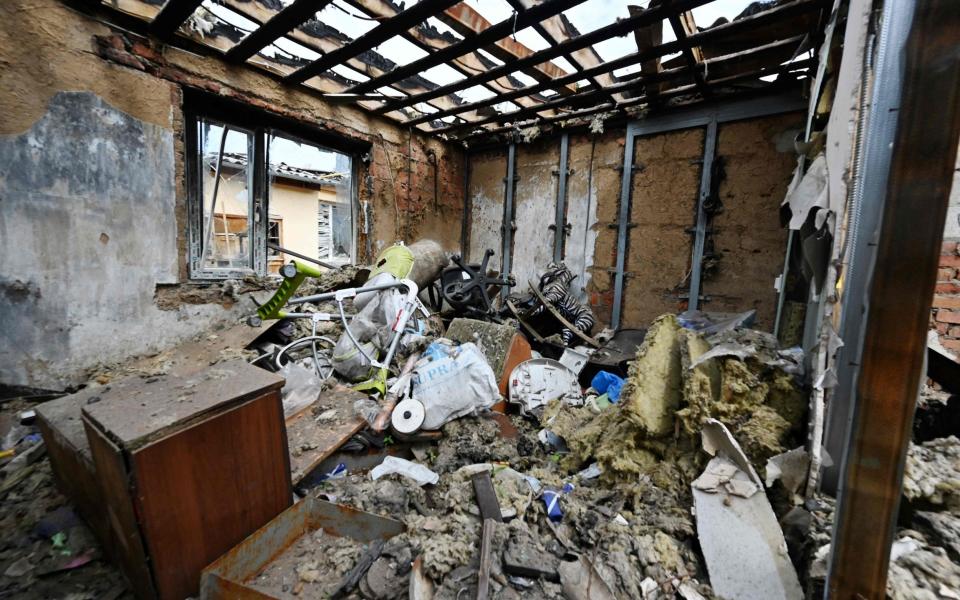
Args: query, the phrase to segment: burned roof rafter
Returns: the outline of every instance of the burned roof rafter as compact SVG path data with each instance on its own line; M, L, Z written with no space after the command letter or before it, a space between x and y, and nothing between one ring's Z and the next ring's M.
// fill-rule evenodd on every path
M254 31L247 36L227 52L227 58L236 62L244 61L306 21L334 0L295 0Z
M634 28L662 20L674 10L689 9L709 3L714 0L679 0L668 8L661 6L652 7L635 16L629 17L575 38L571 38L552 47L539 51L524 59L493 69L469 82L457 82L443 86L434 91L415 99L411 98L390 104L389 111L417 102L429 99L432 94L451 93L497 76L520 69L527 65L548 61L571 51L591 46L595 43L631 32ZM549 6L548 1L524 13L529 14L543 7ZM370 82L350 91L365 91L369 89ZM572 4L579 4L584 0L552 0L555 2L568 1Z
M203 0L167 0L157 15L150 24L151 32L158 37L162 39L169 38L201 4Z
M454 45L401 67L381 77L357 86L352 92L368 91L404 78L415 72L420 72L449 61L488 45L511 34L514 30L518 30L581 3L586 0L549 0L534 8L519 14L514 18L505 20ZM459 86L458 89L464 89L508 74L521 69L528 64L538 64L544 60L529 60L541 53L537 52L528 57L486 72L481 75L443 87ZM418 98L413 104L429 98ZM698 0L704 2L711 0Z
M449 32L441 32L426 20L401 34L403 38L427 52L434 52L463 41ZM469 77L497 66L480 52L470 52L448 63L450 67L465 77ZM400 11L400 7L390 0L344 0L351 6L373 18L380 19L390 18ZM524 84L512 76L508 75L483 85L494 95L522 88ZM541 96L522 100L521 105L528 106L545 99Z
M610 102L593 107L546 118L537 118L519 122L515 122L493 129L481 129L459 137L459 139L467 139L481 135L494 135L534 125L546 125L579 119L607 112L614 111L615 107ZM713 92L725 86L733 86L742 82L755 82L759 77L791 73L795 71L805 71L817 63L814 59L803 59L803 60L755 70L708 82ZM657 95L658 100L696 95L698 89L694 83L669 90ZM648 98L644 95L621 103L620 108L635 108L645 103ZM778 81L767 85L762 91L767 92L782 87L783 83ZM442 130L437 133L450 133ZM750 90L756 92L756 87Z
M816 0L799 0L799 1L775 7L740 20L726 23L697 33L686 38L690 45L703 45L712 44L729 36L738 35L742 32L761 29L769 23L788 18L792 19L817 9L820 3ZM599 66L563 78L558 82L568 82L575 81L589 75L612 71L663 56L681 51L680 41L671 41L613 60ZM453 115L460 111L477 110L496 103L513 99L521 95L535 93L547 88L548 84L540 83L496 98L462 105L431 116L433 118ZM409 122L413 125L420 124L422 117ZM759 38L758 43L765 39Z
M244 62L275 73L289 84L299 84L320 91L334 103L351 103L404 125L448 137L469 129L468 136L500 130L490 124L515 123L531 117L537 122L557 122L581 115L623 110L660 101L660 96L645 89L648 84L675 81L673 88L664 91L665 97L696 96L701 99L759 72L800 72L807 61L796 61L800 48L796 34L806 33L805 42L815 38L826 8L827 0L783 0L702 31L692 21L692 9L717 0L675 0L659 3L582 35L563 12L587 0L506 0L515 13L494 25L472 7L456 0L423 0L406 6L396 0L343 0L363 14L352 16L378 22L355 40L331 27L318 12L333 4L333 0L215 0L221 6L258 24L253 31L219 31L208 40L181 27L201 4L201 0L135 0L162 8L140 11L151 33L166 40L175 32L210 47L232 62ZM677 38L606 62L601 59L592 45L664 22L671 26ZM374 48L394 38L410 43L428 54L403 65L382 56ZM672 54L680 55L663 63L665 71L638 77L617 78L615 70ZM550 45L534 52L512 37L515 32L530 26ZM456 74L451 83L435 82L423 72L445 64ZM478 86L485 88L480 101L466 102L457 92ZM302 45L303 53L276 43L282 39ZM518 78L522 72L536 79L535 85L524 85ZM498 105L510 102L518 109L503 113ZM570 74L552 61L565 58ZM500 65L482 52L492 52ZM338 64L355 71L357 75L338 68ZM100 0L107 7L112 0Z
M335 28L314 18L310 18L292 29L286 36L292 41L318 53L324 53L329 49L348 43L350 38ZM279 13L268 0L220 0L222 6L256 23L268 22ZM361 74L371 77L394 68L397 64L373 50L369 50L346 61L345 66ZM409 94L435 89L438 85L417 74L402 86L392 86L400 93ZM438 110L450 109L465 102L460 98L452 94L429 103ZM358 82L352 79L348 79L333 71L328 70L321 76L325 79L334 79L347 83L346 87L326 91L341 95ZM373 98L369 95L363 95L357 101L368 101ZM292 66L301 67L309 63L304 58L304 62Z
M672 81L685 76L692 76L695 82L694 89L703 93L706 83L701 83L696 74L703 71L700 66L691 67L687 66L653 75L643 75L622 81L607 90L613 93L639 90L653 83ZM472 127L494 122L513 121L519 117L536 114L547 107L557 108L566 105L582 104L586 102L595 102L605 97L604 93L595 90L568 97L560 98L539 107L519 110L511 113L486 118L470 124ZM722 70L728 62L740 62L749 57L762 55L786 46L791 51L804 42L804 36L797 37L754 49L749 51L715 59L707 64ZM464 126L453 126L439 131L446 132L462 130ZM631 106L635 104L636 98L619 104L619 106ZM658 97L665 97L671 90L658 91ZM644 100L648 99L648 93L638 98Z
M425 20L436 12L457 3L460 0L433 0L416 4L381 23L371 30L343 46L322 56L310 65L288 76L289 81L299 83L319 74L336 65L343 60L373 48L401 32L406 30ZM363 90L368 91L380 86Z

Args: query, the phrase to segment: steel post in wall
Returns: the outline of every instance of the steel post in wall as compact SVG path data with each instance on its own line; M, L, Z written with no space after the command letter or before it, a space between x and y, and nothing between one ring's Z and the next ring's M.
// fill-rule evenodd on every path
M628 245L627 235L631 210L631 202L633 163L634 145L636 134L636 127L632 123L627 126L624 151L624 158L621 181L621 191L618 218L617 255L614 288L614 296L611 321L611 327L616 330L620 328L623 294L625 283L625 268Z
M463 191L464 202L462 219L461 224L461 255L467 261L469 256L470 236L470 227L472 207L472 200L470 196L470 190L471 162L469 153L464 153L464 187Z
M504 180L505 188L505 196L503 220L501 227L502 238L501 274L509 274L512 266L513 235L515 227L515 217L514 196L517 178L516 173L516 142L511 142L508 149L507 172ZM508 286L502 286L501 295L504 299L509 294Z
M563 260L564 254L565 239L567 234L566 212L567 194L567 180L569 173L568 165L569 161L569 133L564 133L561 137L560 160L558 172L558 182L554 231L555 236L553 258L554 262L559 262Z
M704 250L708 217L705 208L705 204L711 192L713 164L717 147L718 125L717 119L713 117L707 125L705 136L700 186L697 206L696 227L692 254L688 306L688 310L697 310L699 306L703 254Z
M848 439L843 457L827 591L829 599L883 599L900 498L905 457L910 440L919 387L924 375L927 330L960 132L960 58L956 51L956 31L960 30L960 5L954 0L919 0L892 4L908 10L904 17L910 23L907 41L889 48L892 68L901 69L900 101L895 105L897 118L887 170L873 175L886 177L883 203L876 233L874 265L861 263L858 269L868 269L863 304L844 307L848 310L864 310L863 343Z

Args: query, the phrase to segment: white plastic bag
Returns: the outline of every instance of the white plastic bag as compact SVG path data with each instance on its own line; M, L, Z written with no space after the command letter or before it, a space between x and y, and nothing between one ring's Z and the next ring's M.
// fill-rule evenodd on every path
M375 467L370 471L370 475L373 480L378 479L384 475L396 473L416 481L419 485L432 484L436 484L439 480L439 475L428 468L424 465L393 456L387 456L381 464Z
M282 404L285 418L289 418L317 400L320 392L322 383L313 368L308 368L291 361L281 367L278 372L285 380L285 384L281 391Z
M424 405L426 416L421 429L434 431L453 419L491 407L501 398L494 373L481 352L472 342L456 346L445 344L438 341L430 345L414 371L412 396Z

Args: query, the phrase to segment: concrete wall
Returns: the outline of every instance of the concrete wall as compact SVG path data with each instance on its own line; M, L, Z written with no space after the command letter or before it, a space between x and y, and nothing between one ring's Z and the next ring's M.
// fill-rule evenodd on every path
M217 286L198 286L187 281L182 91L187 87L225 97L366 145L372 160L360 167L359 201L371 219L361 219L358 254L365 259L398 239L413 241L423 236L435 237L450 251L459 249L464 159L459 148L414 134L351 106L330 106L313 93L290 88L247 67L228 65L218 58L161 44L83 14L55 0L11 0L0 4L0 207L0 309L5 311L0 333L0 384L61 388L82 383L91 369L166 347L213 324L237 319L242 309Z

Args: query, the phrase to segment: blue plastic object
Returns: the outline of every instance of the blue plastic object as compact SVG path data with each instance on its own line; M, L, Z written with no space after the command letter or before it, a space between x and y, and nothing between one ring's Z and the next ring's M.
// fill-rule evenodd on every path
M541 499L545 506L547 513L549 519L554 522L558 522L562 520L563 516L563 511L560 504L560 496L571 492L575 489L572 483L565 483L559 492L552 489L545 489L541 495Z
M600 371L594 377L591 382L591 387L600 394L606 394L609 400L614 403L618 403L621 390L624 384L624 379L612 373L605 371Z

